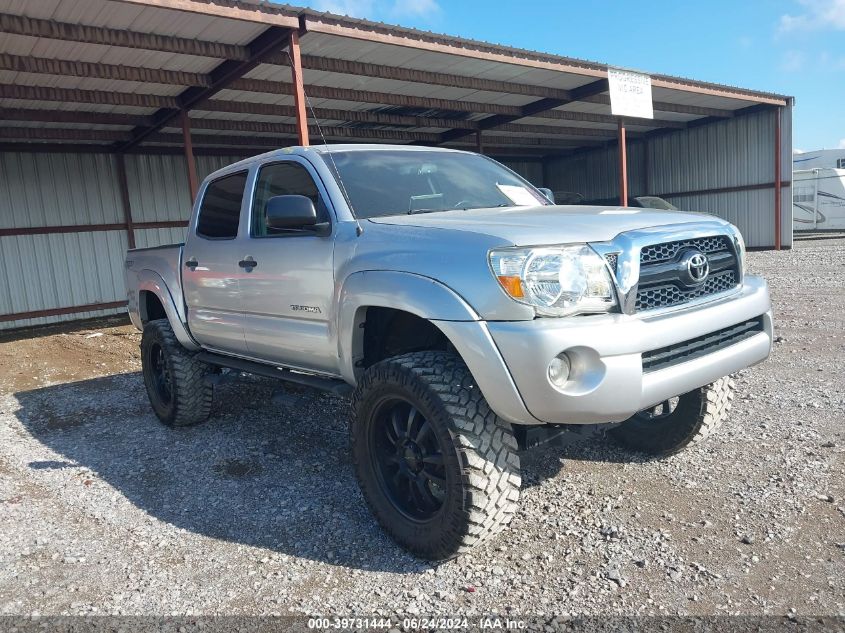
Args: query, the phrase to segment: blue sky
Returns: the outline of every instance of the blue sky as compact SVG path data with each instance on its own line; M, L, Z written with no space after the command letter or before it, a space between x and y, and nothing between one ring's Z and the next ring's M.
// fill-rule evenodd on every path
M313 8L460 36L591 60L620 66L781 93L795 96L793 145L798 150L845 147L845 0L709 0L694 3L688 0L607 0L600 2L565 0L512 1L480 0L317 0L301 3Z

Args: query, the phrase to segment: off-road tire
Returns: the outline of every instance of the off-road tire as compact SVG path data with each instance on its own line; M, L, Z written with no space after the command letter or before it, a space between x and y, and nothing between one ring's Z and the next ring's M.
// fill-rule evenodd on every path
M399 544L418 557L429 560L443 560L455 557L497 534L509 523L517 509L521 480L517 443L510 424L500 419L489 407L465 364L457 355L447 352L426 351L400 355L375 364L364 373L353 396L350 429L352 455L356 474L363 494L373 514L388 534ZM377 465L369 439L378 402L397 396L412 403L431 425L441 447L447 482L445 500L435 516L423 522L410 520L391 501L376 473Z
M676 407L673 412L662 418L649 420L634 416L609 432L612 438L625 447L656 456L667 456L678 452L687 447L701 442L715 433L725 420L731 407L734 391L734 381L729 375L710 384L680 396Z
M213 370L210 366L196 360L178 341L167 319L159 319L147 322L144 327L141 343L142 370L145 386L153 409L157 416L165 425L176 427L193 425L207 420L211 410L213 394L213 386L204 379ZM151 355L160 351L169 367L171 397L165 400L160 396L155 384L156 378Z

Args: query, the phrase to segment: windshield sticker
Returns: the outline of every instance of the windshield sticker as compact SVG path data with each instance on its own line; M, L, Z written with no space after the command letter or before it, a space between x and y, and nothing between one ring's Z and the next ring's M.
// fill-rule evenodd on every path
M536 206L540 203L530 191L524 187L516 185L506 185L497 183L496 185L501 192L516 206Z

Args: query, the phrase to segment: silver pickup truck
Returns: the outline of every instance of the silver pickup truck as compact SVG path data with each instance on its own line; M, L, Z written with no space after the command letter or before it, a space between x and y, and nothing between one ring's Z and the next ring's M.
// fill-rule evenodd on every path
M357 478L373 514L395 541L427 560L449 558L501 531L515 513L521 485L519 453L538 429L606 423L609 436L632 449L658 455L670 454L710 434L726 417L732 399L732 373L767 359L772 343L772 313L766 281L744 273L745 243L736 227L714 216L639 208L557 206L540 190L492 159L468 152L407 146L337 145L281 149L237 163L209 175L200 188L184 244L129 251L126 261L129 314L142 335L143 378L154 411L163 423L177 427L201 422L211 415L214 385L248 372L352 396L351 447Z

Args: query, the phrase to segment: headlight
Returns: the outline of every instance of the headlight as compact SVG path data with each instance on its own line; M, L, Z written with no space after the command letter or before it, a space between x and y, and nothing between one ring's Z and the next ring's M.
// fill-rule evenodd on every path
M563 316L581 313L595 313L606 312L616 305L613 283L605 261L586 244L549 247L496 249L489 252L489 260L493 273L506 293L517 301L533 306L538 316Z

